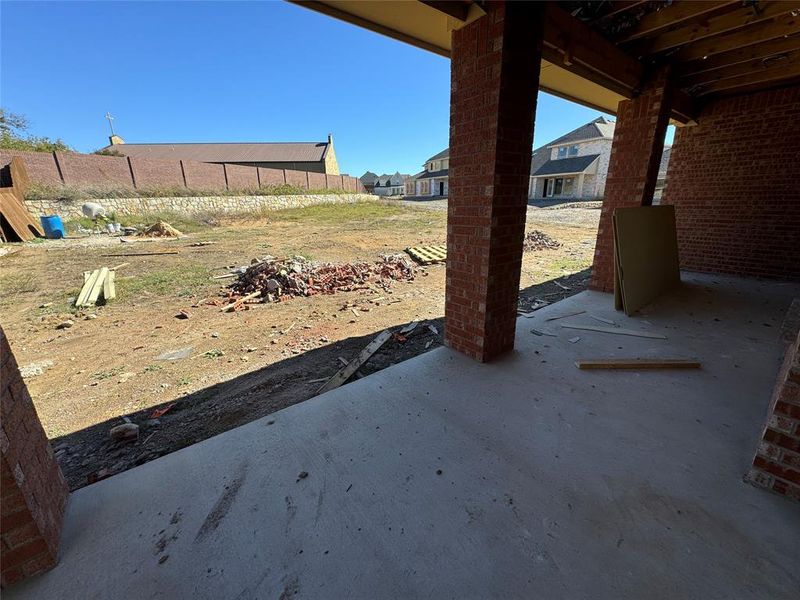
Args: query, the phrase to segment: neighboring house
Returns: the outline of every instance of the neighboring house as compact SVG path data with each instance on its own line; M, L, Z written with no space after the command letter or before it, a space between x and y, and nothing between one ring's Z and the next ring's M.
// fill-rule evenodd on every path
M533 151L528 197L532 199L558 198L571 199L593 199L603 197L614 131L615 123L600 117Z
M573 199L589 199L602 198L604 191L615 124L602 116L533 151L532 155L528 197L532 199L556 198ZM448 196L449 148L426 160L423 171L406 182L406 195L427 196Z
M316 172L336 175L340 174L331 134L325 142L299 142L215 143L126 143L116 136L117 140L112 140L112 145L105 147L103 151L114 152L125 156L158 159L192 160L209 163L224 163L269 168Z
M378 177L374 185L373 193L380 196L398 196L403 195L405 190L404 185L405 179L409 177L407 174L402 174L397 172L393 175L383 174Z
M370 171L366 171L359 179L367 192L372 194L374 189L375 184L378 180L378 175Z
M448 193L449 159L449 148L448 148L427 159L424 165L424 170L413 177L413 185L414 193L407 192L412 186L407 186L406 195L425 196L435 196L446 197Z
M665 146L663 150L658 172L656 184L653 199L656 200L660 200L665 186L668 166L671 154L671 146Z

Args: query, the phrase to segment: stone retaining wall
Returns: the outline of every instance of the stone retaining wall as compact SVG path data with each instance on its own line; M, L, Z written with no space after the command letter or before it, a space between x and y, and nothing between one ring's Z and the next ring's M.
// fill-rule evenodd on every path
M102 205L108 213L127 214L139 214L155 212L171 212L189 215L212 212L241 213L257 210L276 210L324 204L346 204L376 200L376 196L367 194L298 194L292 195L169 197L139 198L115 198L91 200ZM83 201L47 200L26 200L27 208L37 220L42 215L58 214L64 219L81 218Z

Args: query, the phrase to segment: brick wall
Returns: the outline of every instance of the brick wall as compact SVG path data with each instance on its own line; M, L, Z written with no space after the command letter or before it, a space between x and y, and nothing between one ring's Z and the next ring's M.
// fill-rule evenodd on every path
M308 188L312 190L319 189L324 189L327 185L327 179L325 174L320 173L308 172Z
M232 190L237 189L245 190L249 189L253 190L259 187L257 168L231 164L224 164L227 188Z
M641 206L652 201L669 113L669 105L665 100L665 89L668 72L662 71L645 86L641 94L634 99L621 101L618 106L617 119L607 172L604 197L598 230L590 288L606 292L613 292L613 235L611 218L616 208Z
M43 153L2 150L0 154L0 170L4 170L14 156L21 157L32 182L47 185L109 185L142 188L169 187L185 187L212 191L235 190L248 191L260 187L288 184L308 190L308 177L305 171L286 170L230 164L223 165L193 161L163 160L68 153ZM358 193L366 191L355 177L313 173L314 189L342 189ZM9 182L2 180L0 184L8 186Z
M487 3L487 14L452 33L450 140L450 192L448 205L445 344L480 361L486 361L513 348L529 177L534 113L536 107L544 4L540 3L492 3Z
M697 126L680 128L676 131L662 203L675 205L681 267L690 270L795 280L800 278L800 157L800 87L796 86L712 102L699 116Z
M135 186L138 188L157 187L185 187L182 168L179 161L165 161L134 157L129 157L128 159L133 176Z
M53 567L57 563L59 539L68 489L42 427L3 330L0 327L0 449L2 453L0 468L2 499L0 523L1 552L0 557L0 583L4 587Z
M62 183L61 176L54 158L53 153L45 152L40 153L36 152L27 152L8 150L0 150L0 169L10 164L12 158L16 156L22 159L25 165L26 171L31 181L47 185L57 185ZM6 181L2 185L9 185Z
M258 175L261 187L267 187L284 185L286 183L284 170L280 169L270 169L258 167Z
M767 422L762 435L752 467L744 479L756 485L800 501L800 333L795 342L789 346L777 381L768 412Z
M308 180L309 173L299 171L285 170L284 172L285 174L286 184L305 189L309 189Z
M226 184L224 168L222 164L213 164L187 160L182 160L181 162L187 187L191 189L206 190L223 190L227 189Z

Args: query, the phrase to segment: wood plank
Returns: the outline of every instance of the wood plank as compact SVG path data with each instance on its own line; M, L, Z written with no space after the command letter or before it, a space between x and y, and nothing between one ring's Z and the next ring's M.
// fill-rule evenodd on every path
M699 369L702 364L698 361L682 359L642 359L634 358L632 359L603 359L581 360L575 361L575 365L580 369L586 370L593 369Z
M369 343L360 353L357 357L341 369L322 386L318 389L317 395L337 388L343 384L365 363L375 354L392 335L391 330L385 330Z
M110 270L106 267L100 268L99 274L89 294L84 303L84 306L94 306L96 303L103 289L105 280Z
M84 285L75 302L75 307L81 307L85 304L87 299L93 288L100 274L100 270L98 269L93 271L87 280L85 279Z
M561 328L591 331L620 335L656 339L668 339L663 335L639 330L635 330L615 327L593 326L587 325L573 325L563 324Z
M741 6L741 2L737 0L709 0L700 2L683 0L674 2L659 10L644 15L634 27L628 30L621 36L614 40L618 43L625 43L658 34L665 30L686 24L691 21L695 21L710 14L716 13L732 7Z
M611 7L610 10L600 17L592 22L596 23L601 22L614 16L630 10L644 4L646 0L617 0L610 3Z
M702 96L712 93L737 89L758 84L762 84L767 85L784 80L794 78L800 75L800 60L795 60L791 62L779 62L773 67L761 69L745 75L724 79L714 82L710 82L703 85L698 94Z
M717 69L726 68L737 64L749 62L754 60L800 49L800 32L796 35L780 38L722 53L711 56L703 60L702 58L678 65L674 74L679 78Z
M764 59L757 59L749 62L732 65L728 67L695 74L681 79L678 84L683 87L704 86L719 81L727 79L752 76L757 80L760 72L776 67L787 69L800 62L800 49L795 51ZM778 77L782 79L786 77Z
M180 253L177 251L155 251L153 252L127 253L102 254L101 257L122 257L145 256L175 255Z
M546 318L545 321L550 321L577 315L582 314L586 312L585 310L578 310L580 311L575 311L562 314L551 317Z
M731 33L712 37L686 46L671 57L674 61L690 61L699 59L757 44L797 33L800 26L800 16L789 15L769 21L765 21Z
M115 299L116 295L115 284L115 279L116 271L110 269L104 281L103 292L103 296L106 303L110 301Z
M798 4L795 0L785 1L759 2L757 6L747 6L705 19L701 22L664 33L641 47L645 54L653 54L691 44L733 32L743 33L758 24L767 23L773 19L787 14L798 8Z

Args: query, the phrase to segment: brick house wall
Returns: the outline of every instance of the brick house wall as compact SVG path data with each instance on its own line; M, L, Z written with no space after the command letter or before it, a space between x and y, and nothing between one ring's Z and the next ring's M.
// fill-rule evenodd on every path
M785 357L770 404L765 425L751 469L745 477L746 481L800 501L800 333L797 338L788 348Z
M59 540L68 489L21 375L5 334L0 326L0 450L2 454L0 469L2 495L0 525L0 584L4 587L53 567L57 563Z
M800 278L800 86L714 101L699 116L697 126L677 128L661 203L675 205L681 267L689 270L795 280Z

